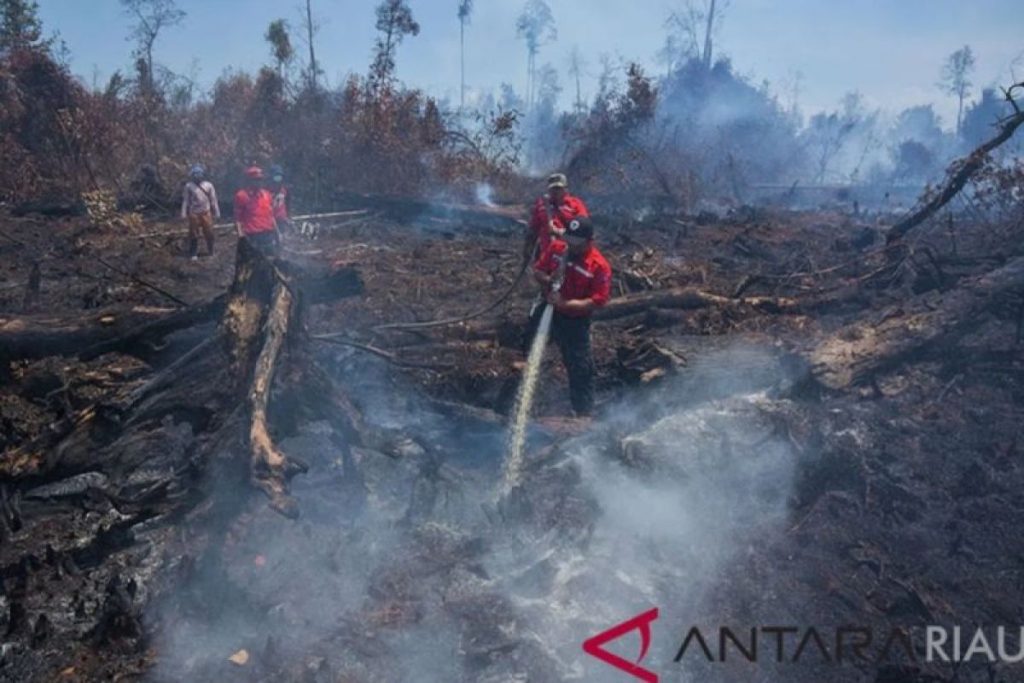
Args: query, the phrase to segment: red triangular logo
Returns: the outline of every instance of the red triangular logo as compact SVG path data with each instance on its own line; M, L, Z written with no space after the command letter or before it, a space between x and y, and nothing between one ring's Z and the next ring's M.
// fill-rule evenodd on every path
M651 641L651 629L650 624L658 618L659 612L658 607L634 617L590 638L583 643L583 650L588 654L646 683L658 683L659 678L656 674L640 666L649 649ZM634 630L639 630L641 639L641 651L635 663L627 660L606 650L603 646Z

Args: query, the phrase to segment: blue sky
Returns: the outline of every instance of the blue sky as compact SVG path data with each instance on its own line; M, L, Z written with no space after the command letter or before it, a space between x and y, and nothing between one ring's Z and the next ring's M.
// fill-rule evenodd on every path
M800 73L799 104L806 113L834 107L845 91L860 90L868 104L894 112L908 105L934 102L948 128L955 114L955 104L935 87L944 57L966 43L977 53L976 86L1009 83L1014 60L1018 79L1024 78L1024 20L1018 0L731 0L718 39L719 52L730 57L738 71L759 81L768 80L781 95ZM188 15L182 26L168 30L155 47L157 61L180 73L194 74L202 85L209 86L226 68L253 70L270 59L263 34L270 20L285 17L297 31L299 24L298 0L177 0ZM664 18L679 2L672 0L548 0L558 26L558 41L541 49L540 63L549 61L561 70L563 86L568 86L567 55L575 44L590 64L583 91L593 92L602 54L639 61L657 73L656 53L664 38ZM48 32L58 31L70 49L72 69L89 84L96 76L101 83L117 69L129 69L131 45L125 40L129 24L117 0L39 0L40 13ZM409 0L422 32L401 46L398 56L399 78L439 96L457 97L459 62L457 0ZM525 0L478 0L467 36L467 80L470 87L495 89L503 81L522 89L525 83L525 48L515 35L515 20ZM315 43L329 82L339 83L348 73L365 71L371 58L375 0L312 0L322 26Z

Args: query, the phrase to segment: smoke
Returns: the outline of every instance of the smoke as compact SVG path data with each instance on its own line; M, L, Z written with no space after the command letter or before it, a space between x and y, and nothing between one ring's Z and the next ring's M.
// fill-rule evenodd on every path
M504 570L509 594L534 627L552 659L562 662L561 680L615 681L618 674L587 658L580 650L582 640L652 607L659 606L663 617L647 664L656 670L671 671L680 625L697 610L718 578L722 568L757 538L773 535L785 520L795 469L795 457L787 441L778 437L771 415L779 402L765 397L764 388L790 380L768 356L748 349L733 349L707 357L705 364L649 402L632 400L613 407L612 432L627 434L610 450L606 444L607 434L588 435L567 444L559 468L579 473L575 490L541 489L533 497L561 495L566 503L559 512L588 510L585 531L530 539L528 532L492 553L489 568L500 577ZM610 648L634 661L640 648L627 640ZM663 402L673 396L695 396L666 408ZM530 577L529 583L516 584L517 571ZM651 425L648 415L664 414ZM743 371L757 365L761 372Z
M492 208L496 206L494 199L494 188L488 183L477 183L475 187L475 196L477 203Z
M412 398L386 404L376 366L345 366L344 382L373 409L366 412L413 437L420 446L391 454L355 448L351 462L341 455L327 424L313 424L281 447L312 462L310 474L295 480L294 493L303 509L303 520L290 523L261 506L237 520L212 562L161 608L155 680L225 680L240 667L226 660L240 648L250 653L247 676L271 680L501 681L618 680L617 673L581 652L582 640L654 605L665 614L648 663L656 667L672 658L673 620L684 619L715 584L720 568L756 537L773 533L785 517L794 460L786 442L777 438L770 415L776 403L764 391L786 379L771 355L737 348L708 357L706 362L645 400L630 396L584 434L545 450L543 433L533 433L519 486L497 509L493 504L501 476L504 430L452 424ZM625 638L622 655L635 659Z

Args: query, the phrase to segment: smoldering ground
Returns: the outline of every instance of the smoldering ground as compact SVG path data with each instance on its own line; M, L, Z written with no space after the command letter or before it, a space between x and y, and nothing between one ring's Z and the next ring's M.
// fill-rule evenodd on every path
M757 535L773 534L785 517L796 463L788 443L776 434L770 414L779 400L766 393L789 380L771 352L736 348L712 354L699 368L652 393L615 402L586 434L558 443L541 428L532 430L522 484L504 500L496 500L506 434L496 428L456 426L398 387L383 387L384 370L354 358L340 364L338 379L354 389L369 417L412 438L390 454L360 448L346 456L326 424L315 424L281 443L286 451L310 460L311 471L293 484L304 518L292 523L257 504L234 522L181 589L150 609L158 662L150 680L587 681L615 680L616 672L581 652L582 640L652 605L661 605L666 623L647 661L653 666L671 662L676 644L666 635L715 582L718 569ZM611 646L635 658L628 638ZM248 658L242 666L228 659L243 649Z

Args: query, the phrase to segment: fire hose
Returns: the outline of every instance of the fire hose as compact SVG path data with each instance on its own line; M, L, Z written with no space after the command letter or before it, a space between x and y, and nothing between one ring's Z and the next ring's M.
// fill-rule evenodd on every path
M539 242L536 242L531 257L524 261L517 275L510 286L504 291L502 295L487 307L476 312L459 317L411 323L391 323L375 326L373 330L400 330L423 329L453 325L480 317L492 311L506 301L519 284L530 263L534 262L538 255ZM546 202L546 207L549 227L555 232L555 227L550 205Z
M492 311L505 302L517 287L530 264L536 255L536 246L533 255L524 261L517 275L509 287L503 292L501 296L485 308L475 312L455 318L409 323L391 323L375 326L373 330L420 329L453 325L480 317Z

